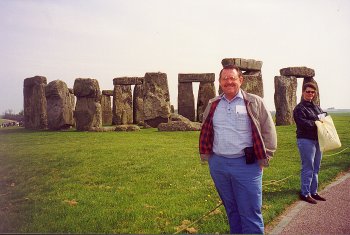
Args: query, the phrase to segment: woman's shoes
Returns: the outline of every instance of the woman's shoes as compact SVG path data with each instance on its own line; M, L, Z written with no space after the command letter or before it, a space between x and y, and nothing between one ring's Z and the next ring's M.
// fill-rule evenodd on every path
M326 199L325 198L320 196L320 195L316 193L317 194L311 194L311 197L314 199L321 201L326 201Z
M300 199L309 203L313 204L317 204L317 201L310 196L311 195L307 195L305 196L300 194Z

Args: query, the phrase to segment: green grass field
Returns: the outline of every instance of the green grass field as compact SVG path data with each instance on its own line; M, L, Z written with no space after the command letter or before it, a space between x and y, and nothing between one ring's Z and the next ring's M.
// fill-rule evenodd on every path
M32 131L17 127L0 129L0 232L33 233L124 233L149 234L174 233L180 229L181 225L195 221L220 203L206 164L201 164L198 155L198 140L199 132L159 132L155 129L144 129L139 132L125 133L120 132ZM278 126L277 130L278 134L278 149L269 167L264 170L263 185L263 213L265 224L269 224L291 204L298 199L300 162L295 140L295 126ZM350 168L350 148L338 154L331 156L324 156L319 177L321 190L341 172L346 171ZM227 225L223 205L206 217L193 225L188 231L196 233L228 233L229 229ZM350 113L343 115L332 115L343 145L342 148L325 154L330 155L350 146Z

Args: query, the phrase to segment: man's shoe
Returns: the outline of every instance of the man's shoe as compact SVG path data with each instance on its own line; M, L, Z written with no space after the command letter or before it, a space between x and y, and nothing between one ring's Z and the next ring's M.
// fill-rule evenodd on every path
M318 204L316 203L318 202L309 195L305 195L307 196L300 195L300 199L309 203L314 204Z
M325 198L320 196L320 195L316 193L317 194L311 194L311 197L314 199L321 201L326 201L326 199Z

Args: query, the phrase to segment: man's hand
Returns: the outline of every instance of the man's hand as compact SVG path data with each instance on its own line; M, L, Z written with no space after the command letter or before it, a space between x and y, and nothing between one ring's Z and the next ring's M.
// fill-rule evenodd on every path
M201 161L203 162L207 162L210 156L210 154L200 154Z

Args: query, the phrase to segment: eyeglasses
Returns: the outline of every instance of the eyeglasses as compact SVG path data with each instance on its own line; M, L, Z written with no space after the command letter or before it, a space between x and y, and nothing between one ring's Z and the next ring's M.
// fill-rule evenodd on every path
M315 94L315 91L308 90L304 92L307 92L305 93L311 94Z
M221 79L224 81L229 81L230 80L231 81L235 81L239 78L237 77L230 77L226 76Z

